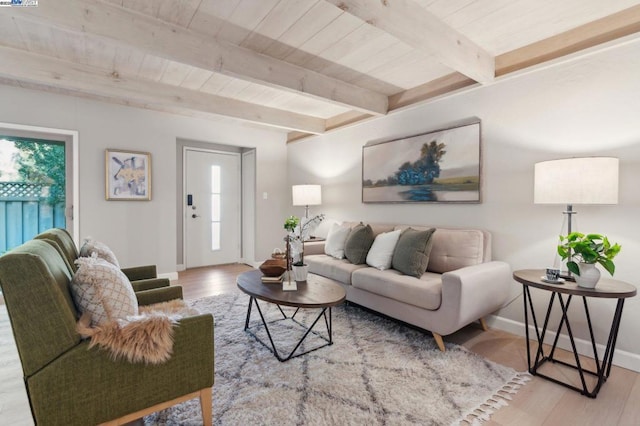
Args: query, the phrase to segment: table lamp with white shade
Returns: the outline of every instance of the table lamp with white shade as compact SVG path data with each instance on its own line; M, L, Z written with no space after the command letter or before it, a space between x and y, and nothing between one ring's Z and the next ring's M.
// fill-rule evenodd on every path
M584 157L553 160L536 163L534 171L534 204L559 204L566 205L565 218L561 232L563 235L566 223L566 235L576 230L572 226L572 218L577 212L573 210L573 205L618 204L618 187L619 159L611 157Z
M314 205L320 205L322 201L321 192L321 185L312 185L307 184L303 185L292 185L292 197L294 206L305 206L305 218L308 219L309 215L309 206Z

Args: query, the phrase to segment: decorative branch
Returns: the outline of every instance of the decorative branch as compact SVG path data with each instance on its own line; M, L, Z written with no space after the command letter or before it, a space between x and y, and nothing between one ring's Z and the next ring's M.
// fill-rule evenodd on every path
M314 229L323 221L325 217L324 213L316 216L303 223L297 216L291 216L285 220L284 229L288 231L288 234L286 238L288 246L295 241L299 241L301 245L300 260L294 264L297 266L304 265L304 241L309 238L310 232Z

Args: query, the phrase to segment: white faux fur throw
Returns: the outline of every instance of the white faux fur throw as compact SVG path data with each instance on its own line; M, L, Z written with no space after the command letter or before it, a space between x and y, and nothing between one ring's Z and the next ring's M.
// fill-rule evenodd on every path
M89 314L83 314L76 326L76 330L82 337L91 339L89 346L91 348L97 345L102 349L108 350L114 360L124 359L132 363L160 364L169 360L171 356L173 347L173 326L183 317L198 314L197 310L188 307L183 300L177 299L172 301L146 306L141 306L139 315L117 320L100 326L90 327L90 318Z

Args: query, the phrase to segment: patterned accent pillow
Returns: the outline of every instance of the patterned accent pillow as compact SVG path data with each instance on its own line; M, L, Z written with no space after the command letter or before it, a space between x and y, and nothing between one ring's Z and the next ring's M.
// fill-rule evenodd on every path
M84 241L82 246L80 250L80 257L90 257L94 253L96 253L97 257L103 259L112 264L118 268L120 268L119 263L112 250L105 244L101 242L94 240L90 237L87 237Z
M131 284L123 272L110 263L95 256L78 258L75 263L79 267L71 282L71 290L75 304L81 313L89 312L91 316L91 326L101 325L120 319L124 319L129 316L138 315L138 303Z

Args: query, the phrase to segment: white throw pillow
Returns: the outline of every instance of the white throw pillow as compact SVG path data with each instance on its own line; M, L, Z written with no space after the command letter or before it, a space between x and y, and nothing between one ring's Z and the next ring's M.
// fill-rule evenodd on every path
M109 262L95 256L89 257L80 257L75 262L79 267L71 282L71 290L75 304L81 313L89 312L91 316L91 326L96 326L134 315L138 315L138 308L137 299L131 284L122 271Z
M79 254L82 257L91 257L93 253L96 253L97 257L103 259L112 264L118 268L120 268L119 263L112 250L105 244L88 237L84 241Z
M339 259L343 259L345 256L344 251L346 240L351 230L349 226L342 226L338 224L333 224L327 236L325 244L325 254L333 257Z
M312 235L318 238L325 239L325 241L327 237L330 230L333 225L339 223L333 219L325 218L316 228L312 233Z
M375 239L367 255L366 262L368 265L380 270L390 269L392 263L392 259L395 248L401 233L401 229L393 231L379 234Z

